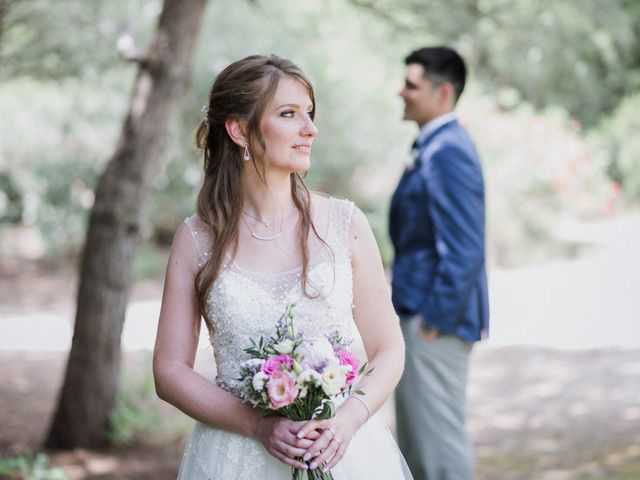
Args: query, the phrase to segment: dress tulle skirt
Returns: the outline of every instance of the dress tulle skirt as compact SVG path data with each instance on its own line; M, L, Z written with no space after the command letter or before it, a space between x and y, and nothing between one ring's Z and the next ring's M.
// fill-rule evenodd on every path
M292 469L270 455L257 440L206 426L197 422L186 448L178 476L181 480L291 480ZM374 415L353 437L343 458L332 471L335 480L406 480L412 478L407 466L389 430L378 415Z

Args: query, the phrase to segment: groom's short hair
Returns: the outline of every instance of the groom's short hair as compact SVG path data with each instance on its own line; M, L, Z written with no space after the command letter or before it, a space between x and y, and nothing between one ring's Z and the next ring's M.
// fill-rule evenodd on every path
M443 46L437 46L435 47L427 47L416 50L409 54L405 59L405 65L418 64L422 65L425 71L425 76L429 78L433 83L437 85L447 82L451 83L454 87L455 101L459 99L465 86L466 76L466 68L464 60L456 51L449 47Z

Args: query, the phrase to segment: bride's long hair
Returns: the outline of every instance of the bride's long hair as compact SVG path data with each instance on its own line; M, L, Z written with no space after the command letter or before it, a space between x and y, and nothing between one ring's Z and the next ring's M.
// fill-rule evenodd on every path
M212 235L211 254L196 276L195 285L200 313L207 320L207 299L214 283L220 272L227 249L235 249L244 200L242 177L243 168L254 168L265 182L266 162L256 159L251 146L261 144L263 152L266 146L259 127L264 110L275 94L280 79L287 76L297 80L307 88L313 106L312 119L315 113L315 99L312 84L301 69L292 62L274 55L268 56L254 55L228 65L215 79L209 94L208 111L196 131L195 137L196 145L203 151L204 163L204 181L197 198L197 212L201 220L210 228ZM322 241L313 224L309 191L298 173L291 173L291 190L294 203L301 216L299 235L302 259L301 289L309 296L313 296L307 292L309 261L308 237L311 230ZM242 119L246 125L245 135L250 153L252 166L243 160L243 150L229 137L224 122L229 118ZM208 329L213 328L207 321Z

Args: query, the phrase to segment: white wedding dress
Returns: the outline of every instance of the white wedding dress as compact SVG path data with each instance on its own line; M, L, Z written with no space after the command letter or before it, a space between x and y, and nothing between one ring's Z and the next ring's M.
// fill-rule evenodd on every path
M327 212L325 229L319 233L331 249L318 242L310 242L310 267L308 277L311 290L320 293L320 297L312 299L303 295L300 283L301 268L294 268L278 273L266 273L263 261L274 247L274 242L254 242L255 248L240 249L233 261L227 261L212 290L208 307L208 318L214 328L210 339L217 367L216 385L240 397L239 365L250 357L244 351L251 343L251 339L267 338L274 333L276 323L289 303L296 301L296 324L307 338L323 337L337 330L343 338L353 338L356 332L352 314L352 274L348 238L353 203L342 200L314 196L316 204L323 205ZM291 468L270 455L258 440L210 427L197 422L185 449L178 478L188 480L291 480ZM381 480L410 479L411 475L390 432L379 415L373 415L353 437L343 458L332 470L335 480ZM210 236L206 227L196 214L185 220L191 231L198 250L199 266L203 265L209 254ZM239 260L244 257L243 267Z

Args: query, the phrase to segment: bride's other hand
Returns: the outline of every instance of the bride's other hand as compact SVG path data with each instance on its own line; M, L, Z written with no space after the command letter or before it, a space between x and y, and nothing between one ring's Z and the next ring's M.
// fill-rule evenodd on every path
M287 465L300 469L307 469L308 467L304 462L299 460L312 445L316 439L320 436L319 432L310 432L308 436L298 438L297 434L304 422L296 422L280 416L269 416L267 417L262 417L256 433L256 437L270 454Z
M332 469L343 457L354 434L366 421L367 417L356 403L347 401L337 412L334 418L323 420L313 419L306 422L299 430L297 436L309 439L314 432L318 435L311 446L307 448L303 456L304 461L313 459L310 465L312 469L321 467L326 471Z

